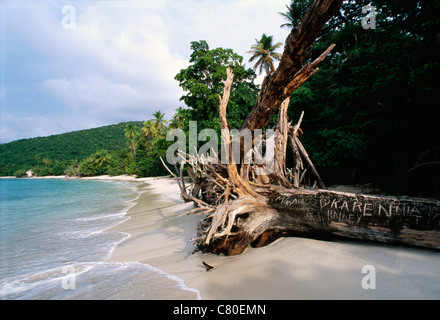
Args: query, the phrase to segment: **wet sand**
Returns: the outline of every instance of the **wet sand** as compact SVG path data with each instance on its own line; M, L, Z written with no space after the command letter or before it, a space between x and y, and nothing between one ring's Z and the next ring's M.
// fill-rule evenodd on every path
M343 241L332 242L303 238L282 238L263 248L248 248L242 255L229 257L198 253L193 254L194 247L190 240L195 234L197 223L201 217L186 214L194 206L190 203L185 204L180 198L178 186L172 178L146 178L137 180L145 183L137 187L142 193L137 202L128 212L131 219L117 226L114 230L128 233L132 235L115 249L109 262L143 262L183 279L186 286L200 291L202 299L378 299L440 299L440 253L436 251L368 243ZM207 272L202 264L203 260L215 267Z

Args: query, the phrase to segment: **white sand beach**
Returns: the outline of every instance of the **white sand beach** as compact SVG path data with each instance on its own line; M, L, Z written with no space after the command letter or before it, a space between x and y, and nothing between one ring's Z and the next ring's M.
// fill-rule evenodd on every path
M135 179L144 183L137 187L143 192L133 207L128 211L131 219L117 226L114 230L128 233L132 236L120 244L115 250L109 262L143 262L183 279L186 286L200 291L202 299L440 299L440 254L438 251L378 244L344 241L331 242L304 238L282 238L263 248L248 248L242 255L229 257L198 253L192 254L194 247L190 240L194 236L197 223L201 217L185 214L194 206L190 203L185 204L180 198L178 186L172 178L161 178ZM371 287L373 275L375 279L375 289L363 289L362 284L363 278ZM122 176L120 177L100 177L96 179L134 180L133 177ZM203 260L215 267L208 272L202 264ZM369 270L362 273L363 266L373 266Z

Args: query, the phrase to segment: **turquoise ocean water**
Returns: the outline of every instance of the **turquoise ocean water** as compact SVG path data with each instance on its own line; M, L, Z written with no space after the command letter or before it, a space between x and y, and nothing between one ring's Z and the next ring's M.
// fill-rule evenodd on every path
M135 262L118 263L106 261L118 244L131 236L127 233L113 232L108 230L128 219L127 212L139 195L135 183L127 182L70 180L57 179L0 179L0 299L193 299L199 297L199 292L184 285L183 280L147 264Z

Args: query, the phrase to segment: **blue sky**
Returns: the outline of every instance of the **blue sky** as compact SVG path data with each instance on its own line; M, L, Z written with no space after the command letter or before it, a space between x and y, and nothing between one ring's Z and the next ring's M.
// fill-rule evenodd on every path
M247 52L254 41L264 33L274 36L274 41L284 42L289 30L279 28L284 19L277 13L284 10L289 0L81 0L72 1L3 0L0 4L1 77L0 96L0 143L26 138L49 135L134 120L147 120L157 110L164 112L169 119L176 108L184 104L178 100L183 93L174 77L182 68L188 67L191 41L206 40L211 48L220 47L231 48L247 60L251 57Z

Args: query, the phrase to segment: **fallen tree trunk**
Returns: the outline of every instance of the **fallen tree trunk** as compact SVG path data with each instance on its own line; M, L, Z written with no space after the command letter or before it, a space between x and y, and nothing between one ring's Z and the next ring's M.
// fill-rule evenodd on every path
M221 207L221 211L212 216L212 223L206 222L210 227L207 238L202 231L202 237L194 240L198 245L198 249L216 254L235 255L242 253L249 245L253 247L262 247L281 237L288 236L301 236L323 238L344 238L420 247L440 250L440 203L432 201L404 200L393 198L362 195L323 190L315 191L300 189L283 189L276 187L268 198L266 203L251 197L240 198L230 202Z
M308 54L308 50L324 24L335 13L342 0L316 0L302 19L300 26L289 35L281 62L277 70L264 78L258 101L241 127L255 134L255 130L264 128L275 111L280 110L277 125L273 134L260 134L252 139L254 144L251 148L240 146L240 153L253 159L251 163L233 162L232 138L226 116L226 111L233 79L232 69L227 68L223 96L219 96L219 109L224 155L227 163L221 163L218 156L191 155L181 152L180 156L189 166L188 173L193 185L187 189L182 178L183 164L177 174L166 168L175 177L185 201L193 201L197 208L189 213L206 214L198 229L198 237L194 239L198 249L218 254L235 255L242 253L248 246L261 247L282 236L295 235L345 237L364 240L385 242L440 249L440 202L434 202L370 196L324 190L324 184L299 138L303 113L294 127L286 116L290 94L316 72L316 67L332 49L333 44L312 63L303 65ZM305 172L310 172L315 181L312 190L299 187ZM264 164L262 152L255 143L266 146L266 153L273 139L273 158ZM289 141L292 146L295 164L292 169L286 168L286 148ZM315 185L322 189L314 190Z
M269 174L270 180L277 184L261 183L244 180L238 173L237 166L232 159L231 143L226 116L227 100L233 79L232 71L228 68L223 97L220 95L220 117L222 128L225 132L224 138L224 146L229 158L226 165L219 163L218 159L192 158L189 162L191 166L188 171L194 184L192 190L200 190L209 204L195 202L203 213L211 213L201 224L198 238L193 239L197 244L198 249L218 254L235 255L242 253L248 245L256 247L263 246L282 236L295 235L347 237L362 240L375 241L440 249L440 203L436 202L380 197L324 190L309 190L296 187L300 170L296 169L293 184L286 179L286 174L280 175L285 169L284 157L287 133L289 132L291 141L298 153L297 163L301 164L305 161L323 188L323 183L301 143L297 135L303 114L296 125L291 128L291 123L287 121L285 110L280 113L279 121L275 135L275 155L274 159L276 171ZM255 149L254 156L262 157ZM255 166L249 170L254 173ZM181 190L186 190L185 186L181 186Z
M429 248L440 249L440 202L414 199L402 199L390 197L382 197L332 191L325 191L289 190L281 194L273 195L268 198L268 203L271 207L288 215L293 215L300 227L294 225L292 229L300 231L305 229L309 232L340 236L362 240L368 240Z

